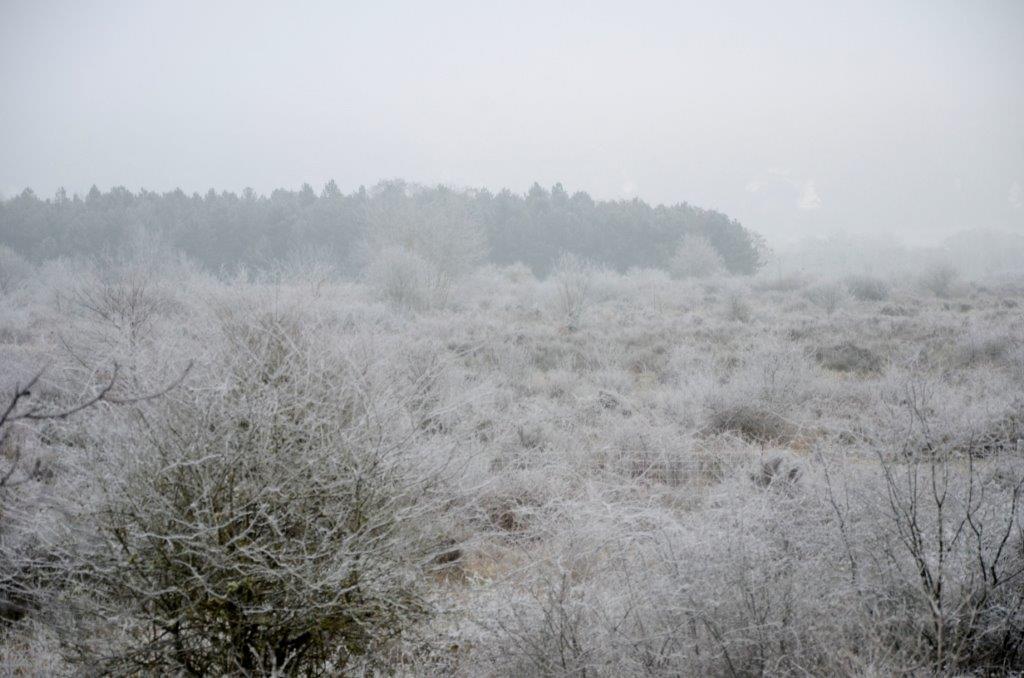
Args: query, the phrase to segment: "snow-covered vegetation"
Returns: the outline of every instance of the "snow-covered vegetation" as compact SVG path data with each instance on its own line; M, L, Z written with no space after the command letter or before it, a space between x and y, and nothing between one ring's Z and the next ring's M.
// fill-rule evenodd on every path
M461 228L451 229L458 248L369 243L362 274L343 278L311 253L256 272L244 268L216 275L144 237L107 259L33 261L6 250L0 312L0 626L0 668L13 674L347 674L492 676L871 675L1024 671L1024 286L1007 282L982 285L935 268L916 279L884 276L825 279L727 277L706 248L677 278L655 268L617 272L566 254L543 279L523 265L480 264L479 241L468 241Z

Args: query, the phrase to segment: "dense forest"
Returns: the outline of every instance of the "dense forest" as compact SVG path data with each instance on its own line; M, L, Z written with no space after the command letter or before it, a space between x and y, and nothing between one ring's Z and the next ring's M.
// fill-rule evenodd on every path
M360 265L359 251L377 227L390 228L397 220L410 229L426 232L461 224L483 233L488 260L496 264L525 263L537 274L546 274L562 253L569 252L623 272L632 267L666 267L683 235L703 236L716 249L729 273L753 274L763 262L766 249L762 238L722 213L683 204L653 207L642 201L597 201L582 191L570 195L559 183L548 190L536 184L525 194L417 186L397 179L345 195L332 180L318 193L307 183L298 191L276 190L266 197L248 189L239 194L228 192L189 195L180 190L164 193L116 187L105 193L93 187L84 198L61 190L52 198L42 199L29 189L0 203L0 242L35 260L71 255L92 255L110 251L139 229L153 230L208 269L217 270L243 265L261 267L280 259L313 251L332 258L341 271L351 271Z

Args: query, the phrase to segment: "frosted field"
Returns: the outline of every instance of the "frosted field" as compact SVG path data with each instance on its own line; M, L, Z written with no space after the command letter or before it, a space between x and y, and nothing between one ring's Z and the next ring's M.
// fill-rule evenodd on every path
M26 675L80 672L218 674L327 673L490 676L613 676L807 674L879 675L1003 671L1024 666L1024 485L1024 285L967 283L939 271L904 279L858 278L832 282L775 276L674 280L661 271L607 272L568 258L543 282L521 266L485 267L445 285L429 284L396 261L361 282L341 282L316 266L219 279L164 256L95 266L57 261L32 268L0 297L0 372L6 405L15 386L43 370L41 379L6 418L0 463L0 612L8 624L0 642L0 667ZM100 397L96 403L63 419L45 418Z

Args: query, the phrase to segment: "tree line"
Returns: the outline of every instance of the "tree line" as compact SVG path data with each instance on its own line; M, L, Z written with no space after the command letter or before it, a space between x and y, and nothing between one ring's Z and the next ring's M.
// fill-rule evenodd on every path
M240 193L209 191L204 195L176 190L164 193L115 187L104 193L94 186L84 197L59 190L54 197L42 199L30 189L0 202L0 242L37 261L61 256L102 254L113 250L140 229L152 231L211 271L242 265L259 268L286 257L314 251L330 257L342 271L353 271L361 265L359 254L375 231L402 223L402 231L427 239L436 228L446 232L473 229L481 236L487 260L497 264L524 263L540 276L547 273L561 254L568 252L621 271L631 268L666 267L684 235L702 236L717 250L727 270L735 274L752 274L763 264L766 248L763 239L724 214L686 204L652 206L638 199L611 201L595 200L585 192L568 193L559 183L548 190L535 183L526 193L421 186L394 179L345 194L332 179L318 194L308 183L296 191L279 189L266 196L247 188Z

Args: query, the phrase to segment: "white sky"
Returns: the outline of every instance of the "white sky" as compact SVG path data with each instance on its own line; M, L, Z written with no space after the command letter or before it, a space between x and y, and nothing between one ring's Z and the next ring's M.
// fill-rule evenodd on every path
M1024 0L845 2L437 2L59 2L0 0L0 192L7 197L28 186L48 196L60 185L81 193L91 186L187 190L296 187L335 179L344 191L386 178L525 191L534 180L606 198L641 197L652 202L686 202L723 211L777 241L834 229L928 241L965 227L1024 228Z

